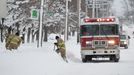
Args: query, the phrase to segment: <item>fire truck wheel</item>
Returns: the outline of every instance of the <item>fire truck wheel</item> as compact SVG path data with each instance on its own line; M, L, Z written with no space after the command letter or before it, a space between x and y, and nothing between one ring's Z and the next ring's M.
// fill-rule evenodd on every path
M123 48L128 49L128 46L127 45Z
M119 62L119 59L117 58L113 61L118 62Z
M114 60L113 56L110 56L110 61L113 61Z
M89 61L92 61L92 57L88 56L90 57L87 57L88 62Z
M118 58L115 56L110 56L110 61L119 62L119 58Z
M87 59L83 58L82 57L82 62L87 62Z
M118 59L115 55L114 57L114 62L119 62L119 57Z

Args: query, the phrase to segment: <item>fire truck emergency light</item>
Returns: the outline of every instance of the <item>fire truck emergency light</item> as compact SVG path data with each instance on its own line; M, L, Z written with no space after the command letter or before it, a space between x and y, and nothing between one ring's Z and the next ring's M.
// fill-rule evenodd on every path
M95 18L89 19L91 18L87 18L83 20L85 21L83 22L114 22L115 20L115 18Z

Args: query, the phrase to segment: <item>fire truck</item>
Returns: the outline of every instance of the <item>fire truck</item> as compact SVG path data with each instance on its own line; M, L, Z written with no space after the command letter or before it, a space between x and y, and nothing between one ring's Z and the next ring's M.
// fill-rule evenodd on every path
M119 36L120 32L120 25L118 19L117 19L114 17L110 17L106 18L85 18L81 20L80 29L80 40L81 50L81 54L82 62L92 61L92 58L109 58L110 61L118 62L120 58L120 52L119 48L120 44L120 40Z

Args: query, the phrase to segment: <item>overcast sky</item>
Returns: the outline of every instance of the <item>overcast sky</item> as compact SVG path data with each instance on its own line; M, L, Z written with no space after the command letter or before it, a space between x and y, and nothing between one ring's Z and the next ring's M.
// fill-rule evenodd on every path
M114 0L113 7L112 7L114 11L115 9L114 13L115 11L116 16L122 16L124 11L123 8L123 0Z

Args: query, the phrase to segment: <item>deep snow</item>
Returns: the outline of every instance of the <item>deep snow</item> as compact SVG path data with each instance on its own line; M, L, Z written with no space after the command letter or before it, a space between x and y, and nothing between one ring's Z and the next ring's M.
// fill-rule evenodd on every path
M80 44L77 44L76 40L76 36L72 37L69 37L69 39L66 43L67 53L67 57L69 61L69 63L64 62L60 56L54 51L54 47L53 43L55 42L54 38L54 34L50 36L49 37L49 41L42 44L44 45L40 48L37 48L37 44L35 43L30 43L22 44L19 48L18 50L12 51L5 50L4 45L4 43L0 43L0 75L133 75L134 73L134 46L134 39L132 35L132 30L133 32L134 28L130 27L129 28L125 26L124 28L131 37L130 41L130 45L128 49L120 48L121 50L121 54L120 60L118 63L105 61L99 62L92 62L82 63L80 53Z

